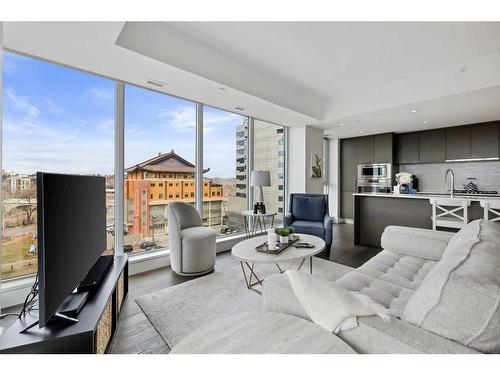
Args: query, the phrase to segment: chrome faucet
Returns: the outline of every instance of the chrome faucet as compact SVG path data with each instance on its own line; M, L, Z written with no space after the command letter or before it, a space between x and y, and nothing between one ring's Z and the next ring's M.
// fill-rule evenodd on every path
M445 188L446 190L450 190L450 197L453 198L455 197L454 180L454 173L451 169L447 169L445 173L445 184L446 184ZM448 187L448 177L449 173L451 176L451 185L449 189Z

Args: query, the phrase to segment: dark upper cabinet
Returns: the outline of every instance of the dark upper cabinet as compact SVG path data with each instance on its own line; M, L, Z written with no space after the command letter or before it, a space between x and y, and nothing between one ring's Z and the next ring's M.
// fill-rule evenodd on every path
M445 160L451 160L470 159L470 145L471 147L470 139L470 126L462 126L460 127L446 128L445 155Z
M410 164L419 163L419 133L407 133L398 135L397 156L397 164Z
M376 163L393 163L393 136L392 132L387 134L382 134L373 136L373 161Z
M373 137L369 136L370 137L362 137L357 139L357 159L358 163L373 163L374 155L374 142Z
M490 124L470 126L470 158L474 159L477 158L494 158L499 157L499 131L497 123L492 123Z
M340 153L341 160L341 190L347 192L355 192L357 173L357 139L341 139L341 155Z
M419 163L443 163L445 160L445 129L434 129L432 130L424 131L420 132L419 139Z

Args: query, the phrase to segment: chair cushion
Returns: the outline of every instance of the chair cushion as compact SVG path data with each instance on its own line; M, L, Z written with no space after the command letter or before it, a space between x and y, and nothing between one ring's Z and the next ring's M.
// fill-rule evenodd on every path
M294 196L292 204L292 212L296 220L305 221L323 221L325 213L325 201L323 197L314 197Z
M194 227L185 229L181 230L182 242L182 265L179 271L182 273L197 273L210 270L214 266L216 254L216 233L212 228L206 227Z
M450 241L441 259L423 281L421 285L408 302L403 315L404 320L442 336L483 352L500 353L500 226L496 223L483 220L476 220L463 227Z
M293 221L291 225L293 229L294 229L296 233L301 233L313 235L323 238L324 238L325 232L324 225L323 227L323 222L317 222L305 221L295 220L297 221Z
M389 309L392 316L401 317L407 301L420 285L424 278L434 266L437 262L422 258L399 254L384 250L364 264L336 281L337 285L354 292L358 292L367 296Z

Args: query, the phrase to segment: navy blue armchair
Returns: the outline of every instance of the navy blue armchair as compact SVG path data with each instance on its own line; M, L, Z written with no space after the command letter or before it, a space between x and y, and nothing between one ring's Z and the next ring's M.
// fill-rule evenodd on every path
M327 252L332 244L332 231L333 219L329 216L328 201L328 195L320 194L292 193L290 197L288 212L284 217L284 226L291 226L296 233L301 233L313 235L321 238L325 241Z

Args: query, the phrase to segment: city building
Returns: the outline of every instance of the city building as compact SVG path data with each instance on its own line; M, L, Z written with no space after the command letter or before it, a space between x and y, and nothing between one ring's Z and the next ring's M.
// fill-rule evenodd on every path
M267 212L273 212L277 213L277 222L281 222L284 210L284 187L285 183L284 176L285 165L284 130L283 126L273 126L255 119L254 124L253 170L265 170L271 172L271 186L267 187L263 187L266 209ZM239 203L232 205L243 207L246 205L247 180L248 168L248 120L246 119L236 130L236 198L233 199Z
M129 233L149 235L151 229L167 231L167 216L166 211L169 202L180 201L195 204L195 165L194 165L171 150L171 152L162 154L130 167L126 169L125 191L126 211L126 222ZM203 186L203 223L213 227L223 225L223 206L224 198L222 185L214 184L210 179L204 179ZM204 173L209 171L205 168Z
M12 194L14 194L21 191L30 190L30 189L35 187L35 176L19 174L10 174L9 178L10 184L10 190Z

